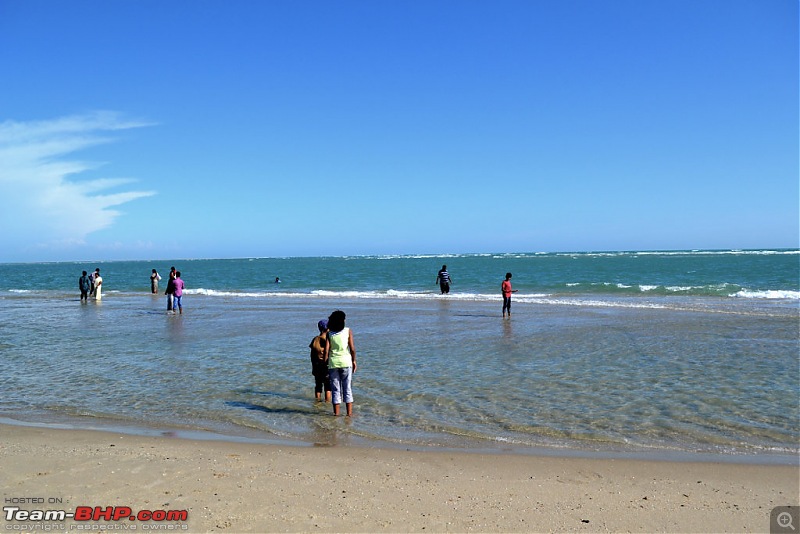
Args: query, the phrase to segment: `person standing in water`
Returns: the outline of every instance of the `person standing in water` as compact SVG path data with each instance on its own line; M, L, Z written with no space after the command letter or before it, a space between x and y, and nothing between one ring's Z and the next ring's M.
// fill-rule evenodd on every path
M167 299L167 312L173 311L174 295L174 283L176 276L176 272L173 267L170 271L169 277L167 285L165 292Z
M181 272L177 271L175 274L175 278L173 282L173 314L177 309L180 315L182 313L182 294L185 287L184 281L181 278Z
M98 267L95 272L96 272L94 279L93 286L93 292L95 300L102 300L102 286L103 280L100 274L100 270Z
M99 271L99 267L89 275L90 289L89 295L90 297L94 297L95 293L95 286L94 282L97 275Z
M152 269L152 273L150 277L151 289L151 294L158 294L158 283L161 279L160 275L158 274L156 269Z
M440 285L441 294L449 294L450 289L451 279L449 274L447 270L447 266L444 264L437 274L436 283Z
M335 310L328 319L328 331L326 338L324 358L327 363L330 379L332 393L333 413L336 416L340 415L340 405L343 400L346 405L346 416L352 416L353 410L352 377L357 368L355 351L352 331L345 326L346 315L343 311Z
M312 366L312 374L315 379L315 398L317 402L322 402L324 393L324 402L331 402L331 394L330 377L325 358L325 352L326 336L328 328L328 321L324 319L318 322L318 326L319 334L313 338L309 346Z
M516 292L519 290L513 290L511 283L512 273L507 272L504 280L501 285L501 290L503 298L503 306L502 311L504 319L507 311L509 319L511 316L511 294Z
M82 271L82 275L79 279L80 300L83 304L83 302L88 302L89 293L92 285L90 279L87 275L87 271Z

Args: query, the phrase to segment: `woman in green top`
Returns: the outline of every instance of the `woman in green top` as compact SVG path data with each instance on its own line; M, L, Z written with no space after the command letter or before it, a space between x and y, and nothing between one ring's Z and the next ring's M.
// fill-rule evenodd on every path
M343 311L335 310L328 319L328 331L326 339L324 358L328 365L332 394L333 412L335 416L340 415L340 405L343 399L346 406L346 416L352 416L353 397L351 388L352 376L357 368L355 351L352 331L344 325L346 316Z

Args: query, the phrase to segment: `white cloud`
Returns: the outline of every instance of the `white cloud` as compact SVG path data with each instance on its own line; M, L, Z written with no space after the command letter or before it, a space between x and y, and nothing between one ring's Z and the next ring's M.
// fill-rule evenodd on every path
M103 112L60 118L48 121L24 122L7 121L0 124L0 246L8 252L37 248L61 248L70 243L82 243L89 234L110 226L120 214L112 208L136 199L154 195L154 191L107 192L135 181L122 178L107 178L82 181L78 179L81 173L101 167L96 163L67 159L76 151L113 141L105 135L109 132L145 126L146 123L121 120L115 113Z

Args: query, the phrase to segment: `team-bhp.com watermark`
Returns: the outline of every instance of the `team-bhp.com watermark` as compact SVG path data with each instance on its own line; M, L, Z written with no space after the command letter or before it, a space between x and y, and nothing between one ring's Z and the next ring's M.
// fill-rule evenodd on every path
M78 506L72 511L53 506L52 509L43 509L45 504L53 505L62 503L61 498L5 498L3 513L5 531L24 532L77 531L187 531L188 510L135 510L128 506Z

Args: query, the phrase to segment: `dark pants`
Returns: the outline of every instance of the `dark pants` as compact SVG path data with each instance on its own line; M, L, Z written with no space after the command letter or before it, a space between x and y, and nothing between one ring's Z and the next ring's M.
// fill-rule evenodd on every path
M312 361L312 373L315 379L315 393L320 394L324 392L331 392L330 378L326 362L320 360Z

